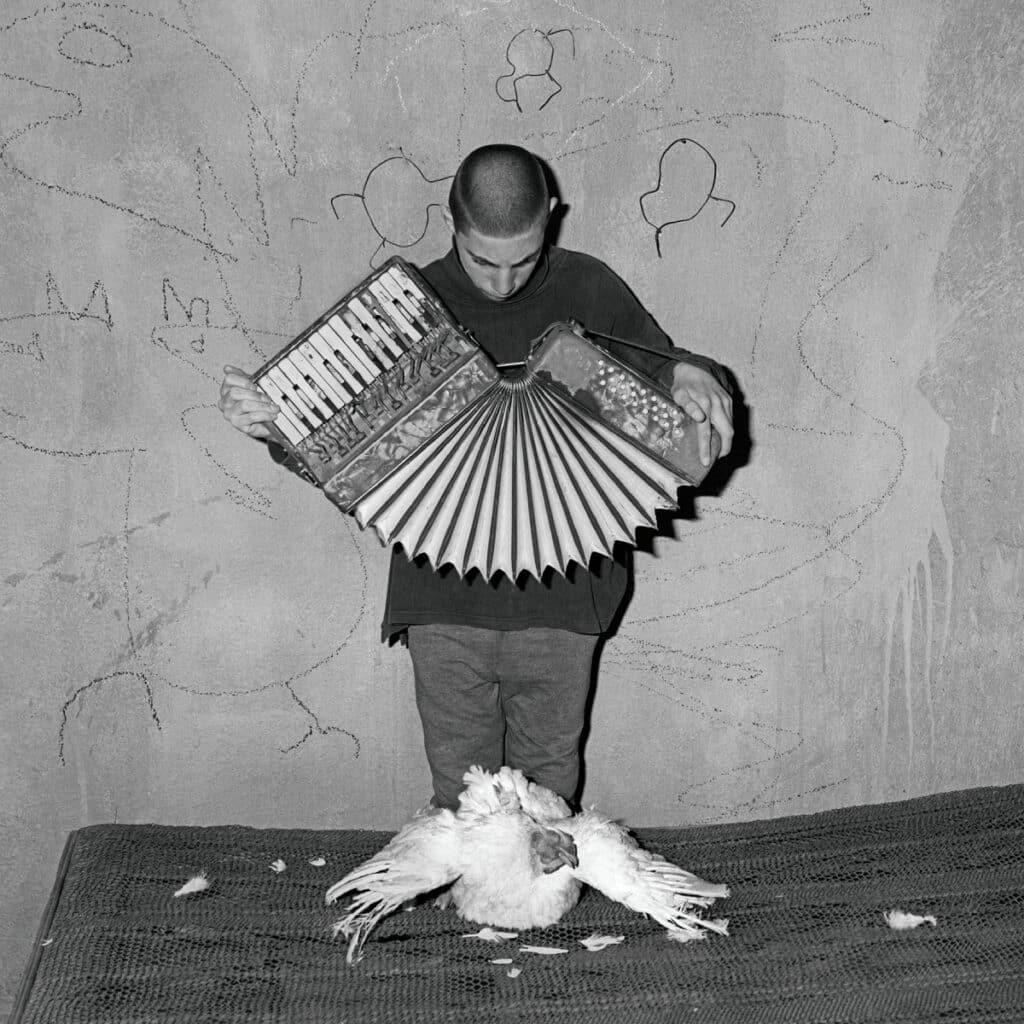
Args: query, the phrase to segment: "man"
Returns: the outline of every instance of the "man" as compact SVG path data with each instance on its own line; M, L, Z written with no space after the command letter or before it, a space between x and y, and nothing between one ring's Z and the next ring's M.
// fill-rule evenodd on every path
M398 548L392 557L383 629L385 639L405 633L413 663L416 695L437 805L455 808L464 770L477 763L491 772L506 763L574 803L579 782L580 744L596 646L624 600L628 579L627 563L598 556L586 570L574 564L565 576L484 579L475 571L462 579L449 568L434 572L424 558L412 561ZM599 260L550 245L546 234L557 199L551 196L538 158L516 146L494 145L475 150L462 162L452 182L446 219L453 230L453 249L421 271L455 317L497 363L521 362L533 340L554 322L575 320L591 331L625 338L665 352L665 356L607 342L614 355L669 387L676 402L698 422L701 460L709 464L711 426L721 435L723 456L731 449L733 404L720 367L709 359L675 349L622 281ZM227 366L219 406L230 423L251 436L264 439L278 408L241 371ZM274 458L288 461L279 447Z

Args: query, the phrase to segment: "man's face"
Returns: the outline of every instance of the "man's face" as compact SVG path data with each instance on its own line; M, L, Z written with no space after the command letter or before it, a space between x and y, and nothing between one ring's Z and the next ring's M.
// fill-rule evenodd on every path
M484 235L472 228L454 233L455 247L463 268L476 288L487 298L496 302L506 301L520 291L529 280L543 252L547 222L545 217L525 233L511 238L495 238Z

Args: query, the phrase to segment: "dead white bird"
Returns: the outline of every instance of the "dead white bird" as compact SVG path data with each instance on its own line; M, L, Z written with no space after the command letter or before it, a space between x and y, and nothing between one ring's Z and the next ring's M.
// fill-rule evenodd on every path
M705 928L726 934L726 921L704 919L698 912L729 893L726 886L709 883L642 848L625 829L592 809L573 816L565 802L551 791L527 780L521 771L504 767L492 775L475 766L466 772L458 812L435 808L420 812L377 854L330 887L325 896L329 904L348 894L353 896L345 914L333 928L349 940L347 962L358 962L370 931L383 918L417 896L447 888L443 898L466 920L502 928L525 929L554 924L577 902L583 883L657 921L677 940L703 937Z

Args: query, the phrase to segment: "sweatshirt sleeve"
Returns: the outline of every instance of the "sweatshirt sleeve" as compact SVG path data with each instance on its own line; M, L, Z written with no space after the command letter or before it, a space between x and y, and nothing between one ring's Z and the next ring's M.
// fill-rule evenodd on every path
M604 272L597 308L603 309L606 328L584 323L584 328L636 342L657 351L651 352L598 337L599 341L625 363L653 378L667 388L671 388L676 362L686 362L700 367L713 375L726 390L731 390L728 378L720 364L709 357L676 347L625 283L609 268L600 263Z
M316 479L304 466L301 461L272 439L265 442L272 460L315 486L320 487L319 483Z

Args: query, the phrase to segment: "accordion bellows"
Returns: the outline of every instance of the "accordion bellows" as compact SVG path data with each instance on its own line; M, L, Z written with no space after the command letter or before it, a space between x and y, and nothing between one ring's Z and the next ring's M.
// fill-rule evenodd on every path
M476 568L488 578L499 572L513 579L525 571L539 579L548 568L563 574L573 561L585 567L594 554L610 555L616 542L633 545L638 527L656 528L655 510L677 507L676 490L686 481L631 440L584 411L556 385L529 371L519 380L500 380L357 502L352 510L361 527L374 527L384 543L398 542L409 555L424 554L435 568L451 564L461 576Z
M676 508L679 487L698 484L708 470L699 462L696 426L662 387L589 340L578 323L554 323L534 342L521 373L503 374L453 318L415 269L396 256L345 296L252 376L282 409L271 431L336 505L387 543L399 543L409 559L424 555L435 569L450 565L462 576L477 569L483 576L564 573L574 562L586 568L594 555L611 555L616 543L634 545L640 527L657 528L656 511Z

